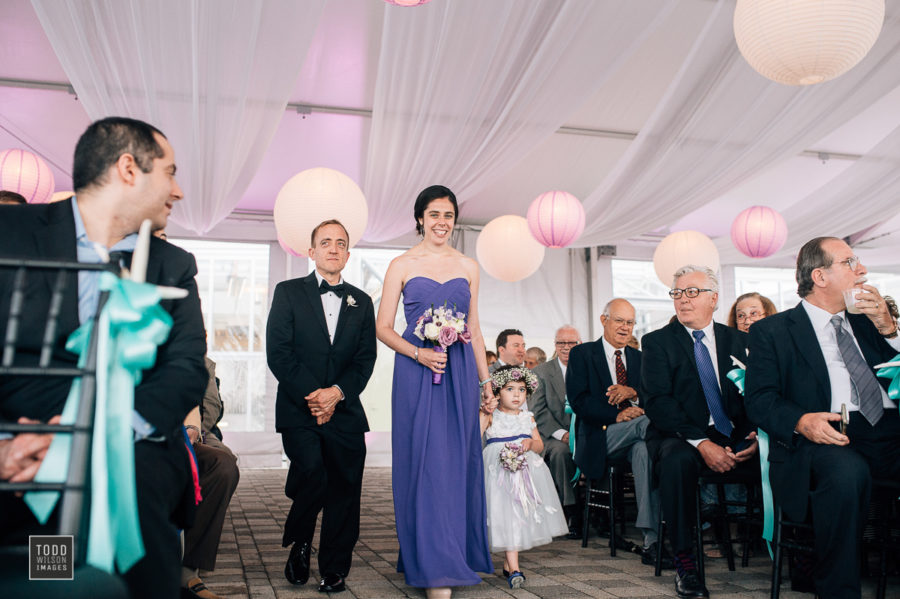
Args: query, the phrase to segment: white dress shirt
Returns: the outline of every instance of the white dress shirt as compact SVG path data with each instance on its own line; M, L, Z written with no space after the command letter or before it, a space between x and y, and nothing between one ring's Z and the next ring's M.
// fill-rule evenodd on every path
M320 295L325 317L327 327L331 343L333 343L341 305L342 298L338 296L331 290L326 293ZM324 279L318 270L314 271L319 286ZM339 284L344 283L342 276L339 281Z
M617 382L615 358L615 352L618 350L608 342L605 337L601 337L602 345L607 362L610 378L613 384L618 384ZM622 362L627 374L627 367L628 369L625 347L620 349ZM636 400L629 400L629 404L632 406L637 406L638 404Z
M565 434L570 431L563 429L558 429L552 433L552 437L558 440L562 441ZM567 369L567 365L563 364L558 358L554 359L558 362L558 364L562 371L564 382L565 378ZM564 395L564 401L567 399Z
M834 315L823 309L812 304L804 299L801 303L810 319L826 363L831 391L831 412L841 413L841 405L845 403L848 411L859 411L859 406L853 404L851 400L853 386L848 371L841 355L837 340L836 332L830 320ZM842 329L851 336L855 345L859 348L851 327L842 312ZM895 405L888 397L883 388L879 385L884 407L894 409ZM900 338L885 339L895 349L900 351Z

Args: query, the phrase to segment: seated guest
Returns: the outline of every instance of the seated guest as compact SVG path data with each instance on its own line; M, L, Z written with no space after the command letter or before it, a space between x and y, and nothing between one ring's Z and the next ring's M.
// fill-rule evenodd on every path
M728 326L738 329L743 332L748 332L751 324L766 317L777 313L777 309L772 301L756 292L749 292L738 297L730 309L728 319Z
M123 575L132 597L163 598L179 595L180 546L178 529L184 527L194 503L186 495L191 476L182 429L183 420L202 396L206 375L202 359L206 347L200 303L195 280L197 272L194 256L157 238L150 238L147 282L181 287L189 293L185 299L161 301L161 305L172 317L173 324L165 342L157 349L155 366L145 371L134 393L134 455L137 507L145 555ZM133 119L111 117L92 123L76 144L73 171L75 198L57 203L5 207L0 222L0 255L5 257L55 259L99 263L106 252L124 252L120 263L129 264L141 223L148 218L155 229L164 227L173 205L184 197L175 179L174 151L164 135L152 126ZM59 377L30 377L9 375L0 377L0 420L11 422L23 417L45 421L62 412L72 380ZM81 324L89 321L96 312L100 295L97 271L73 274L62 298L57 337L52 349L51 367L75 367L78 357L64 348L67 338ZM24 302L27 307L19 324L19 348L15 365L37 366L55 273L33 275L34 282L26 287ZM0 524L37 534L54 532L48 527L40 527L20 499L0 510ZM0 336L5 338L10 298L8 293L0 296ZM14 272L0 270L0 289L11 289Z
M555 336L555 345L557 358L536 367L534 371L540 381L538 387L529 400L529 407L533 413L544 447L542 455L549 468L570 528L569 538L581 538L580 512L576 504L576 495L573 480L576 470L569 444L569 431L571 415L566 413L566 371L571 349L581 342L579 332L569 324L557 329Z
M742 398L737 388L726 376L732 368L731 356L746 358L746 334L712 321L718 298L718 282L714 272L706 267L686 266L676 270L673 289L668 293L673 300L677 321L644 336L641 383L641 397L651 422L647 435L647 444L658 482L662 511L675 555L676 591L679 597L707 597L708 592L698 575L695 556L692 549L692 529L696 525L695 498L699 475L705 470L723 473L737 468L757 468L755 432L746 415Z
M182 597L200 597L204 599L214 599L218 597L207 588L199 575L199 569L210 571L215 570L216 558L227 509L240 477L235 456L222 442L216 426L224 410L215 377L215 363L207 357L205 362L209 377L208 386L201 405L194 409L188 416L185 423L197 460L202 499L197 508L194 525L185 531L184 542L184 556L182 562Z
M638 508L636 524L643 534L643 564L655 564L657 551L664 551L664 564L671 568L671 559L657 537L656 529L658 500L652 489L651 465L644 439L649 422L639 404L638 391L641 374L641 352L628 346L635 323L635 310L629 302L623 299L612 299L605 307L602 315L603 335L598 341L588 342L572 349L566 378L568 397L576 417L576 463L587 477L601 479L606 476L608 456L626 457L631 464L635 485L635 495Z
M547 359L546 353L539 347L535 346L526 350L525 363L526 368L532 370L540 364L546 363Z
M486 357L486 361L489 368L491 366L496 362L498 358L497 354L494 352L487 349L485 353Z
M796 276L801 302L793 308L760 321L750 329L750 350L745 381L747 413L770 437L770 479L775 499L789 519L801 521L811 515L814 532L815 563L812 578L820 597L860 598L860 542L866 519L872 478L900 480L900 419L896 403L884 392L890 380L874 377L874 365L894 359L900 348L897 323L877 288L864 284L867 271L844 240L822 236L806 243L797 255ZM844 291L854 287L860 289L851 313L845 310ZM845 435L839 427L841 407L850 411Z
M27 202L26 198L19 193L6 190L0 190L0 205L13 205L26 204Z
M526 348L523 333L517 329L504 329L498 336L496 341L498 353L498 359L494 364L489 367L491 373L501 366L506 365L520 366L524 364Z

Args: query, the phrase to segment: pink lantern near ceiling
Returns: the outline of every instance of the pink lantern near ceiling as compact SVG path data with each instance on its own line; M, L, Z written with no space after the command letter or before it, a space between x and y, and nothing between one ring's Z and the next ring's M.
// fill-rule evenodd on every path
M412 7L422 5L427 3L431 0L385 0L387 3L392 4L399 6L406 7Z
M785 243L788 232L786 222L779 212L767 206L756 205L746 209L739 213L733 222L731 229L731 237L734 245L740 252L749 257L756 258L765 258L777 252Z
M581 202L573 195L564 191L549 191L538 196L531 204L527 213L528 225L532 235L538 242L547 247L554 248L563 248L575 241L582 234L585 224L585 213Z
M292 256L297 257L303 256L305 255L295 251L288 245L284 241L279 235L277 239L279 244L283 251Z
M0 189L16 192L24 196L29 203L45 203L49 201L52 195L55 183L53 174L46 162L38 156L28 151L20 149L10 149L0 152Z

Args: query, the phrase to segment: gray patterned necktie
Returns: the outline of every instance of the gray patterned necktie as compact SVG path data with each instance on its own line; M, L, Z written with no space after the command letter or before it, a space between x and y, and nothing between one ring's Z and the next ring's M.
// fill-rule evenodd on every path
M854 394L852 398L853 404L858 404L860 412L872 426L876 425L883 415L884 408L879 385L871 369L864 359L851 336L842 327L843 318L839 313L832 317L830 321L835 330L836 338L841 355L851 379Z

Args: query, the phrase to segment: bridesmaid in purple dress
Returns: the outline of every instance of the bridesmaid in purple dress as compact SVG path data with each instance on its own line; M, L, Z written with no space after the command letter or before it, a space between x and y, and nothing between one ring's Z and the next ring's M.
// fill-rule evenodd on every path
M479 381L490 381L477 313L478 264L450 246L450 238L459 211L454 193L444 186L431 186L420 193L413 208L418 231L425 239L391 262L387 272L376 322L377 337L396 352L392 404L393 499L400 552L397 571L405 573L407 585L426 588L427 597L450 597L450 587L476 584L482 581L476 572L494 572L488 543L482 454L479 427L478 407L489 412L497 405L489 384L479 386ZM444 354L433 350L431 344L412 335L417 319L426 309L446 303L466 315L472 343L453 343ZM393 327L401 292L407 324L402 336ZM432 373L443 373L440 384L432 383Z

